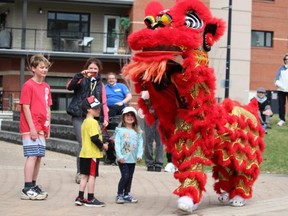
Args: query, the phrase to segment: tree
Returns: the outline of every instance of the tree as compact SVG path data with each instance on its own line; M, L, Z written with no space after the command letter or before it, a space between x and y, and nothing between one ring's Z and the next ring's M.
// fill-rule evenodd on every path
M125 53L127 46L127 39L130 29L130 23L131 25L130 17L120 17L119 24L119 49L120 51Z

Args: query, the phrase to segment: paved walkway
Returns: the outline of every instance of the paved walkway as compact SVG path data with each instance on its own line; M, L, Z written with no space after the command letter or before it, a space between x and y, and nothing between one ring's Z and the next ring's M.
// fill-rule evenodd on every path
M137 166L132 189L133 195L139 199L139 204L127 204L121 205L113 203L120 174L117 166L112 166L100 165L100 175L96 182L96 197L100 200L106 202L106 207L102 208L80 207L74 205L74 199L78 192L78 185L74 183L75 168L75 158L71 156L48 151L45 158L43 159L38 182L49 194L48 200L42 201L28 201L20 200L19 195L23 185L23 170L24 158L22 152L22 146L1 141L0 142L0 216L21 216L25 215L34 216L81 216L79 215L92 216L149 216L160 215L173 216L177 215L176 205L177 197L171 193L178 185L172 174L163 172L159 173L146 171L145 167ZM209 178L203 200L199 208L191 215L206 216L218 215L225 216L277 216L287 215L288 209L288 175L272 175L264 174L260 176L254 187L254 195L253 199L249 200L245 207L239 208L227 206L222 206L217 202L217 197L212 188L213 181L211 178L211 173L208 173Z

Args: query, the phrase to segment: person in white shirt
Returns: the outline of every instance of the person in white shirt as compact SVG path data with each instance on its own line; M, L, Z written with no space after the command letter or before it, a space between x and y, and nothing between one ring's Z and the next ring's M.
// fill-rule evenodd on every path
M284 63L278 70L276 74L275 83L278 89L278 93L279 111L279 117L280 119L278 123L277 124L278 126L282 126L285 124L286 104L286 99L288 95L288 53L286 53L283 59Z

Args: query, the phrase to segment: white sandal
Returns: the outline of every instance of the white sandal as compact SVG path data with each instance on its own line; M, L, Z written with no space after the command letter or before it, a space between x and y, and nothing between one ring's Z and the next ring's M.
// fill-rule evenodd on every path
M234 207L240 207L244 206L246 202L245 199L238 195L237 195L232 199L230 201L230 205Z

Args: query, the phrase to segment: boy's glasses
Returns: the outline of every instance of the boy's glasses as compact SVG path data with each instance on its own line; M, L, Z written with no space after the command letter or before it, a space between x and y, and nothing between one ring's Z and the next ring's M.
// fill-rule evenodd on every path
M265 94L265 92L259 92L259 91L256 93L260 93Z

